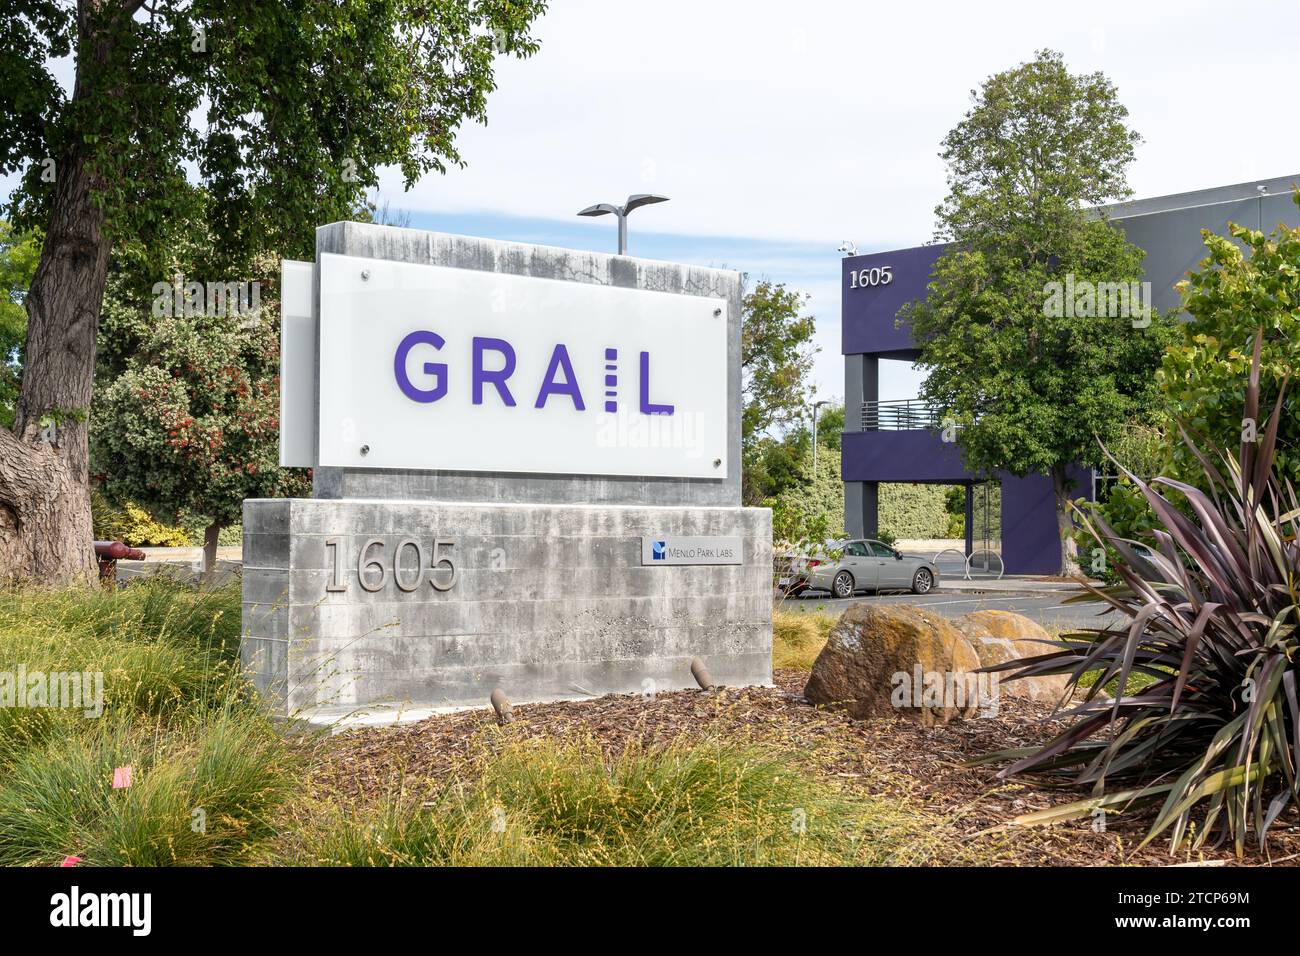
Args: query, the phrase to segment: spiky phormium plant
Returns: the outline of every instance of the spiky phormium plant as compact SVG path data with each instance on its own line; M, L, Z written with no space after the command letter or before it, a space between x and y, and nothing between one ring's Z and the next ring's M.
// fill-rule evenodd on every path
M1297 679L1300 506L1290 482L1279 482L1273 466L1285 386L1265 427L1258 431L1261 334L1257 334L1244 407L1243 439L1236 459L1179 429L1183 440L1204 471L1203 489L1168 477L1146 482L1127 472L1156 514L1154 561L1144 561L1101 520L1081 519L1099 542L1113 546L1120 556L1119 585L1100 589L1088 585L1080 600L1101 599L1128 619L1125 624L1061 635L1059 651L1002 665L1009 678L1067 673L1072 691L1086 674L1097 678L1076 706L1062 713L1070 726L1043 747L994 754L988 759L1012 761L999 776L1031 774L1048 781L1092 788L1092 797L1016 818L1021 825L1057 822L1105 811L1126 812L1159 806L1143 844L1169 830L1172 850L1231 842L1240 856L1251 831L1263 847L1270 825L1300 793L1300 706ZM1115 697L1107 698L1100 690L1113 682Z

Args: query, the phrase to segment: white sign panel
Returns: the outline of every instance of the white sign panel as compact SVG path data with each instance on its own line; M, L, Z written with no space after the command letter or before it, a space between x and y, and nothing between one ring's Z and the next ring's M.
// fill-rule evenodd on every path
M285 467L314 467L316 463L315 438L316 396L316 324L312 306L314 263L282 259L281 271L280 464Z
M542 473L720 478L728 476L726 300L469 270L324 254L320 258L319 464L328 466Z
M702 565L738 565L742 563L742 542L739 536L690 536L652 535L642 537L642 566Z

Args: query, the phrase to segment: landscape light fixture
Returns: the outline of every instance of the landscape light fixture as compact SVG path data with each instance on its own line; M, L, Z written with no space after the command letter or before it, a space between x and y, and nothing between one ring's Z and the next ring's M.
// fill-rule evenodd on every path
M629 196L624 205L620 206L608 203L601 203L590 206L578 212L577 215L591 217L612 214L616 216L618 221L618 255L626 255L627 243L627 217L633 210L642 206L668 201L669 197L653 194L635 194Z
M853 257L858 255L856 244L849 240L844 240L836 251L841 253L848 257Z

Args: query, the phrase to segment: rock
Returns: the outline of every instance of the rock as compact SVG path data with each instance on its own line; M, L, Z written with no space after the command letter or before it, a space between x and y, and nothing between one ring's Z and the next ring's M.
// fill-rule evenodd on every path
M982 705L975 685L981 676L973 673L980 665L979 658L966 639L947 619L903 605L860 603L846 610L830 633L827 643L815 662L803 696L813 704L843 704L852 718L908 715L930 724L976 715Z
M970 643L982 666L990 666L1017 659L1033 657L1051 653L1060 648L1043 642L1053 639L1040 625L1023 615L997 610L982 610L968 614L954 622ZM1056 675L1006 680L1006 671L998 671L998 692L1003 695L1027 699L1054 706L1061 701L1067 690L1067 675Z

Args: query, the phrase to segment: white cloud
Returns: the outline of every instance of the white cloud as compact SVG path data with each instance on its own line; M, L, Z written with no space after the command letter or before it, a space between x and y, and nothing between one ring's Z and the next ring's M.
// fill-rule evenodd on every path
M653 231L827 241L853 238L862 246L914 245L930 236L933 208L945 190L938 143L969 106L969 92L989 74L1016 64L1044 45L1061 50L1072 70L1107 72L1145 139L1130 179L1140 197L1290 173L1300 152L1300 127L1286 121L1283 102L1256 78L1281 78L1295 68L1294 10L1284 3L1093 2L1085 8L1039 2L878 4L824 0L772 2L557 0L536 29L543 50L530 61L501 60L487 128L466 128L459 140L469 168L426 179L405 197L395 176L384 183L395 204L426 210L490 211L564 219L589 202L617 199L636 191L666 192L674 202L637 211L640 228Z
M992 73L1011 67L1045 46L1062 51L1072 71L1103 70L1114 82L1144 140L1129 178L1139 198L1299 172L1300 127L1288 118L1285 80L1295 72L1294 4L1280 1L1212 4L1206 0L1097 0L1084 6L1031 0L977 3L939 0L888 5L850 0L554 0L535 30L543 49L531 60L500 59L486 127L466 126L458 141L469 168L428 177L404 194L397 173L385 174L382 193L394 206L436 214L485 214L473 232L492 235L501 214L550 220L590 231L592 248L612 243L611 222L573 219L579 207L644 191L663 192L674 201L636 211L631 227L635 254L639 234L676 234L682 244L652 254L738 268L812 292L821 348L814 374L820 396L842 394L837 244L851 238L863 251L919 244L931 236L934 207L946 191L938 143L969 107L970 92ZM906 367L882 369L882 398L914 395L917 378ZM754 248L741 256L720 236L817 244L804 249ZM17 179L0 180L3 194Z

